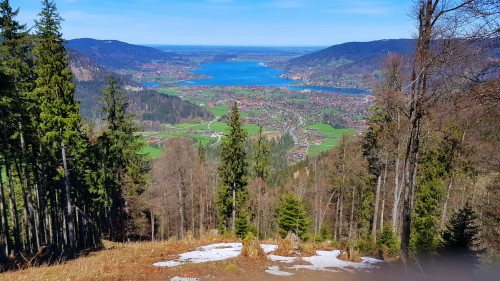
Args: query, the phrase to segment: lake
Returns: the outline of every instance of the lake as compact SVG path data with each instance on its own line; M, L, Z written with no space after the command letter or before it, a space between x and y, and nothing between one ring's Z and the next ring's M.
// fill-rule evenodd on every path
M251 86L255 85L281 87L287 87L291 90L304 90L306 89L320 91L327 91L354 94L369 94L365 91L356 89L326 87L300 86L292 86L290 85L301 81L286 79L278 76L286 73L286 72L266 66L263 62L216 62L214 63L208 63L199 65L200 69L191 71L194 73L213 77L212 78L192 80L179 82L178 84L198 86L204 85L217 86Z

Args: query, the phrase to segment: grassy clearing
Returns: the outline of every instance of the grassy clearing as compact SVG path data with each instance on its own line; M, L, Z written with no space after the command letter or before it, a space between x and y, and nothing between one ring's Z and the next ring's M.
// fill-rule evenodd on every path
M137 153L142 154L146 154L150 157L154 159L161 157L163 154L163 153L160 149L149 146L145 146Z
M170 95L176 95L180 93L180 90L175 90L171 88L156 88L157 91L163 94Z
M209 107L209 111L217 117L220 117L226 115L229 111L229 110L226 105L221 105L216 107L210 108Z
M315 123L310 125L303 128L305 130L312 128L316 128L319 132L331 138L339 138L345 133L354 134L356 130L352 129L336 129L331 126L331 125L323 123Z
M212 137L199 134L189 134L189 137L195 141L194 145L198 145L198 144L200 141L202 145L207 145L211 144L218 139L214 138L212 138Z

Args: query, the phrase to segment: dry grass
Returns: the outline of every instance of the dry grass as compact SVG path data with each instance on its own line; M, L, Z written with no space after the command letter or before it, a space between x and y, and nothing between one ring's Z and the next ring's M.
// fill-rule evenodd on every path
M280 276L275 277L264 272L268 266L280 264L267 259L251 258L241 255L237 258L220 261L194 264L186 264L176 267L154 267L153 263L177 258L179 254L193 250L200 246L221 242L235 242L235 240L229 240L222 237L216 238L212 236L202 240L187 239L183 240L171 239L170 241L130 243L116 243L104 241L104 250L89 253L87 256L68 261L62 261L58 264L47 266L32 267L22 270L0 273L0 280L145 280L151 281L160 280L168 280L175 276L217 280L283 280ZM287 277L287 280L322 280L323 273L306 271L302 272L296 271L296 277ZM278 241L261 241L261 243L279 244L282 251L289 253L291 248L293 256L294 249L290 241L282 240ZM300 253L302 257L320 245L306 244L299 244ZM317 276L321 279L311 279L311 274ZM257 249L253 243L250 249Z
M338 259L346 261L355 262L360 262L362 261L360 253L357 250L353 249L349 249L345 250L342 250L339 256L338 255Z
M240 256L252 259L267 259L267 256L263 249L260 247L259 242L256 238L256 237L252 235L248 235L243 241L243 245L242 250Z
M44 265L36 267L31 267L21 270L0 273L0 280L147 280L164 280L168 276L184 275L183 273L189 273L193 268L188 266L184 268L183 272L176 268L155 267L151 265L156 262L174 259L181 253L192 250L198 246L209 244L213 241L208 242L196 240L183 240L181 241L145 242L124 244L105 241L103 250L91 253L87 256L68 261L61 261L57 264L53 265Z

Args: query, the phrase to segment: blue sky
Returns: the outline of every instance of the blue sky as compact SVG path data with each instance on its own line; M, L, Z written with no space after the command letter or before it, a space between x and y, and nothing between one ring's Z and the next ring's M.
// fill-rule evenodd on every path
M138 44L205 45L257 45L282 46L286 45L305 46L325 46L354 41L368 41L381 39L410 38L414 30L413 23L408 15L411 8L412 0L234 0L55 0L59 13L65 20L62 24L65 39L83 38L112 39ZM11 6L21 10L18 20L31 26L41 7L41 0L10 0Z

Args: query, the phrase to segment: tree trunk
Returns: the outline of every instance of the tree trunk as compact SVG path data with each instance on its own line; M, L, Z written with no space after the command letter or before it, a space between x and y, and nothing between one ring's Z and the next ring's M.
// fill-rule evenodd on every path
M382 187L382 203L380 215L380 229L381 233L383 231L384 223L385 202L386 200L386 185L387 171L388 161L388 157L386 157L386 159L384 167L384 173Z
M68 246L71 248L75 248L75 231L73 213L73 208L71 198L71 188L69 180L69 172L67 164L66 154L64 141L61 141L61 151L63 163L64 175L64 180L66 200L66 217Z
M376 237L378 213L380 197L380 191L381 189L382 177L380 173L377 177L377 184L375 196L374 209L373 215L372 228L371 232L372 240L375 244L376 240Z
M1 215L2 213L1 221L5 235L5 241L6 245L5 250L5 255L8 256L12 254L14 254L9 251L13 250L11 237L10 234L10 229L8 221L7 210L7 205L5 200L5 196L3 180L2 175L2 167L0 167L0 203Z
M233 186L232 193L232 200L233 198L232 205L232 232L235 233L235 228L236 210L236 188L237 187Z
M152 241L156 240L154 239L155 235L155 222L154 213L153 209L150 209L151 221L151 241Z

